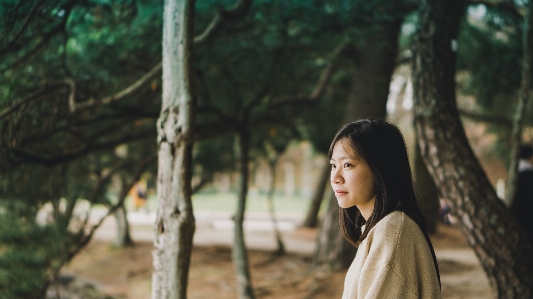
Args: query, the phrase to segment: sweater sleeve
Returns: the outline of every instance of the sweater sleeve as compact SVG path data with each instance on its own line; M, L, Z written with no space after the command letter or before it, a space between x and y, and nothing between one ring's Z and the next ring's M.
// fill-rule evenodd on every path
M383 219L373 228L359 249L355 262L359 263L360 270L358 274L357 291L350 297L359 299L364 298L368 299L379 298L441 298L439 285L429 247L422 233L415 222L403 213L399 212L395 212Z

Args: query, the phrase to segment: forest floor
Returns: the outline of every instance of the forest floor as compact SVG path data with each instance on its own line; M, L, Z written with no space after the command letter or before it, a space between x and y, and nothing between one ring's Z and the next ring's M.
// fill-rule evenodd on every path
M245 222L246 240L249 249L249 261L254 290L257 298L271 299L298 298L304 299L311 298L321 299L340 298L342 293L345 271L332 274L318 274L310 272L309 269L316 238L316 230L300 228L294 220L289 219L281 220L279 224L288 253L282 256L274 256L275 242L271 223L264 218L256 217ZM112 240L116 234L114 220L110 218L98 231L94 240L63 269L62 275L72 276L79 280L96 287L105 298L145 299L150 297L152 269L152 228L149 222L153 219L153 215L138 214L136 222L132 217L131 231L135 246L117 249L112 246ZM232 224L227 216L198 215L188 289L188 298L194 299L213 298L228 299L237 297L233 263L231 257ZM457 228L453 226L440 225L436 234L431 236L439 264L442 284L443 299L484 299L492 297L488 281L476 257Z

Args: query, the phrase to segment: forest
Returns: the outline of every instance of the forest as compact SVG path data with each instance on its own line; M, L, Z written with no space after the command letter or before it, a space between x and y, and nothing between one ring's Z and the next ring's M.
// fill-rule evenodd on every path
M251 268L245 223L260 179L266 214L274 225L277 257L289 254L277 229L281 189L294 188L295 168L286 162L291 149L305 149L293 155L304 162L297 181L302 186L299 225L315 232L314 251L306 262L309 273L333 274L347 270L355 254L355 248L346 242L338 226L336 201L329 187L329 161L325 158L332 138L343 123L367 117L396 121L412 144L411 157L419 200L432 234L442 226L438 207L445 202L456 220L455 224L486 274L493 298L532 298L533 292L533 243L508 210L516 190L519 144L533 141L531 101L532 29L533 1L521 0L289 0L30 0L2 0L0 10L0 298L67 298L51 294L62 278L62 271L91 245L110 219L116 223L115 248L142 246L131 238L129 216L132 211L132 189L143 187L146 208L155 214L151 226L151 298L193 298L190 274L199 207L206 209L197 198L219 192L222 184L232 192L222 205L231 207L231 261L234 298L270 298L253 286L260 275ZM473 139L472 130L482 131Z

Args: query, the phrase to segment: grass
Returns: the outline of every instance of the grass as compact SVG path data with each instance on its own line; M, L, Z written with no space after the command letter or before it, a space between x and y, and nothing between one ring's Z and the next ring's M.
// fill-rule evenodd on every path
M204 191L193 195L193 208L195 212L233 213L236 211L237 199L237 192L226 192ZM286 216L293 218L304 218L308 209L311 200L310 196L291 195L286 195L279 191L274 197L274 206L276 214L281 217ZM248 193L246 205L246 213L258 215L265 215L269 212L267 196L265 192L254 192L253 190ZM148 197L147 206L149 211L157 211L157 199L155 193ZM131 199L127 198L125 204L127 211L133 211L133 205ZM326 200L324 199L322 209L324 209Z
M237 193L201 193L193 196L193 206L195 211L233 212L236 210L237 200ZM309 199L298 196L289 196L280 194L274 196L274 206L276 213L282 214L305 215L309 205ZM268 202L266 194L251 192L248 196L246 204L246 212L268 212Z

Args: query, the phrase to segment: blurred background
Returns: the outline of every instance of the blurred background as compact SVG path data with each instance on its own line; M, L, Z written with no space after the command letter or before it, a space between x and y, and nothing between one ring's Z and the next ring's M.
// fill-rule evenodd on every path
M239 204L238 196L244 192L246 200L244 227L254 288L257 298L341 298L347 259L338 253L332 262L318 236L323 219L332 214L327 151L331 140L342 124L363 117L385 118L398 125L405 136L422 205L426 215L441 268L443 298L490 298L492 291L484 271L457 226L458 221L445 198L439 200L438 191L422 161L413 124L412 42L420 20L421 1L283 0L197 0L195 4L191 73L192 95L196 101L192 171L192 202L196 223L188 292L190 298L237 298L232 256L234 217ZM164 1L128 0L3 0L0 9L0 298L146 298L150 297L154 228L158 207L158 124L162 103L161 61ZM503 200L511 153L510 137L520 88L527 1L465 1L458 36L451 45L456 55L456 105L469 143L498 196ZM243 150L238 141L248 135L247 189L241 191L239 163ZM533 135L530 108L527 103L521 142L531 142ZM214 22L221 22L212 33L207 31Z

